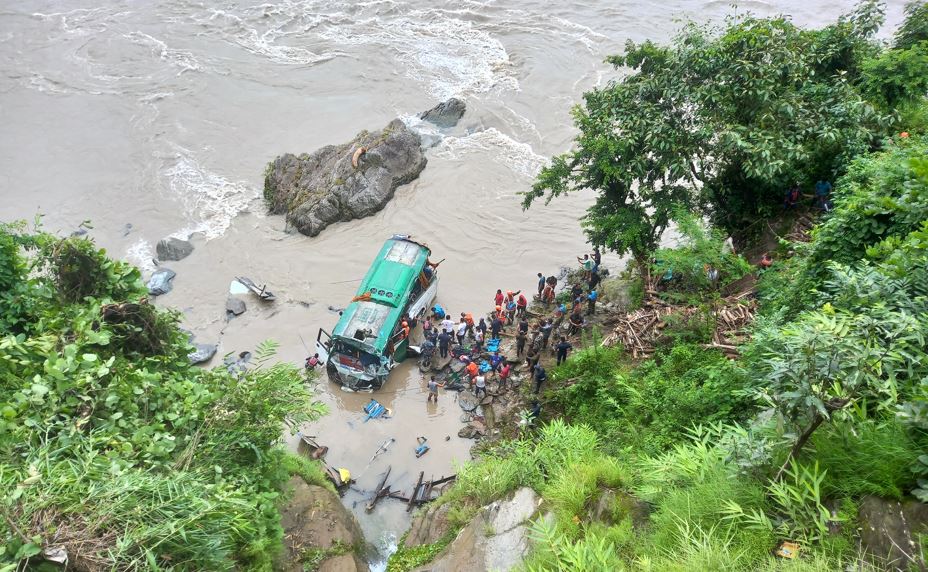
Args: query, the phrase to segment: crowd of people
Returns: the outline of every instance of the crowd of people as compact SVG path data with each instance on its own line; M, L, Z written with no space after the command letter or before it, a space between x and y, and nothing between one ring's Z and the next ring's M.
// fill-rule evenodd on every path
M597 290L602 278L600 269L601 251L595 247L592 252L577 258L580 265L580 281L573 284L559 303L557 293L558 277L538 273L538 289L533 298L548 316L541 316L528 310L529 299L521 290L511 291L497 290L493 298L493 308L487 315L476 318L469 312L462 312L456 317L446 308L436 304L429 312L424 312L420 319L424 340L419 349L431 356L436 350L440 359L460 359L465 365L464 372L476 397L486 396L487 377L495 379L500 389L507 388L512 372L512 364L499 353L500 339L504 332L515 337L516 358L525 362L534 382L534 394L538 393L547 378L547 372L539 362L544 351L549 351L556 356L556 366L564 363L573 347L568 339L579 334L585 325L586 316L596 314ZM428 400L437 400L438 388L442 386L432 375L428 383Z

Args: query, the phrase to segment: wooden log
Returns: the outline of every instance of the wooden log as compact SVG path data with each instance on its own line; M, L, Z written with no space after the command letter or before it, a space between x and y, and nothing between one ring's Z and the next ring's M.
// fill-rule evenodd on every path
M373 510L377 502L384 496L389 495L389 487L385 487L388 478L393 467L389 465L379 484L375 489L371 498L366 506L366 511L370 512Z

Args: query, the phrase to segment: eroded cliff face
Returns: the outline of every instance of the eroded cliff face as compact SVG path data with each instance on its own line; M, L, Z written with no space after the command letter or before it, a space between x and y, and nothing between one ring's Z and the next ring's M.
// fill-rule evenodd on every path
M415 180L425 167L427 161L422 151L420 136L409 128L398 118L379 131L359 133L352 141L339 145L328 145L309 154L298 155L288 154L277 157L268 167L265 177L264 195L271 213L285 215L288 223L305 235L315 236L332 223L370 216L380 210L392 197L397 187Z
M319 572L369 572L369 568L362 556L366 549L363 535L355 518L342 504L337 494L323 487L308 484L301 478L295 475L287 484L288 492L292 492L287 502L281 509L286 551L278 568L288 572L303 572L307 566Z

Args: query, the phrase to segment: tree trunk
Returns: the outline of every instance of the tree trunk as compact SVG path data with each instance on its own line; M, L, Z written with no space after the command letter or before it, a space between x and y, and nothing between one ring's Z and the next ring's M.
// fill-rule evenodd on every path
M777 481L781 479L786 470L789 466L791 460L795 459L811 436L828 417L823 416L818 410L809 425L802 433L794 444L780 469L778 471L773 480ZM825 408L830 417L831 413L842 408L851 401L848 399L834 399L825 403Z
M816 429L825 421L825 417L818 412L816 412L815 416L810 424L803 432L794 444L781 467L778 471L773 480L776 481L780 480L791 462L799 453Z

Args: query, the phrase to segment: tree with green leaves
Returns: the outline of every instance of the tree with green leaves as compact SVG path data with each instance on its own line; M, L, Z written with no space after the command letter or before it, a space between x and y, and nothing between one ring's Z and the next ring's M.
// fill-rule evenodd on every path
M581 222L590 241L644 262L657 245L676 208L701 209L729 232L736 232L780 205L785 190L796 181L811 182L820 178L833 179L853 156L872 147L891 119L879 113L854 89L861 61L878 49L871 39L883 19L881 7L874 1L864 1L853 13L820 30L803 30L784 17L762 18L747 16L736 19L721 31L689 24L670 46L628 43L625 54L607 59L617 68L628 67L632 73L584 95L584 104L573 109L575 123L579 130L574 149L553 159L524 198L525 209L541 197L547 201L580 189L593 189L599 195Z

